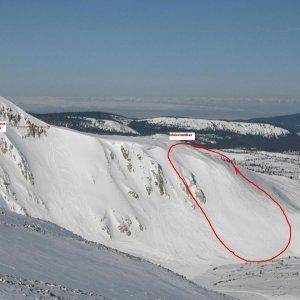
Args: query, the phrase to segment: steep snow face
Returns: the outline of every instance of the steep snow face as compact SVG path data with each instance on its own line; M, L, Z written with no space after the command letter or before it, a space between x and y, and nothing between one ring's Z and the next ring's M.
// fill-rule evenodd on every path
M223 295L212 292L198 286L178 275L170 271L157 266L150 263L105 247L100 244L91 243L59 227L52 224L0 211L0 235L1 245L0 268L0 299L25 299L36 299L40 297L44 299L62 297L58 299L157 299L161 298L168 299L232 299Z
M219 265L236 261L213 236L206 222L186 193L167 161L166 153L170 144L165 136L141 137L104 137L83 134L62 128L51 127L39 135L34 135L26 128L17 128L11 123L6 134L1 134L0 139L12 144L0 156L1 175L0 188L0 204L10 210L47 220L66 228L88 239L143 257L172 269L191 278L203 272L211 265ZM227 163L216 157L188 148L182 147L173 152L173 157L178 167L210 216L215 227L224 240L241 255L254 259L261 259L274 255L285 244L288 230L284 220L274 205L260 193L250 187L241 179L233 173ZM263 186L277 198L288 213L294 227L292 243L286 255L299 255L300 244L299 231L299 201L300 193L299 182L282 178L264 176L248 172L248 176ZM14 115L19 114L18 119L41 127L45 125L15 107L6 101L2 100L3 105L11 108Z
M186 118L164 117L160 117L156 118L146 119L139 121L145 121L150 124L160 125L172 128L173 127L180 127L193 130L210 130L215 131L219 130L246 135L259 135L265 137L276 137L283 136L289 134L288 130L268 124L258 123L236 122L231 121L215 120L196 119Z

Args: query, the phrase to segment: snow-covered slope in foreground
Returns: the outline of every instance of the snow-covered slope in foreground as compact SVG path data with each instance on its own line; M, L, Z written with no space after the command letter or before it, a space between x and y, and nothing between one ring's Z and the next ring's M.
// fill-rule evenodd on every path
M0 268L0 299L117 299L230 299L223 295L208 291L177 275L172 272L139 259L113 250L98 244L89 243L68 231L49 223L26 217L0 211L0 239L1 243Z
M1 205L13 211L50 221L68 229L88 239L146 258L192 278L204 272L209 266L235 262L235 258L214 238L204 218L194 206L174 172L168 164L166 154L169 144L166 136L142 137L104 137L82 134L74 131L53 127L46 129L32 126L33 123L43 127L43 123L31 117L6 100L1 99L1 117L9 121L8 132L0 135L0 185ZM288 234L288 228L278 209L258 191L252 188L233 172L228 164L220 159L194 149L180 147L174 151L173 155L177 165L209 215L217 231L236 252L250 259L263 259L274 255L285 245ZM265 176L247 172L248 176L263 186L278 199L288 214L293 226L293 239L286 255L300 255L299 220L299 207L300 189L299 182L283 178ZM30 129L15 127L26 124L31 124Z

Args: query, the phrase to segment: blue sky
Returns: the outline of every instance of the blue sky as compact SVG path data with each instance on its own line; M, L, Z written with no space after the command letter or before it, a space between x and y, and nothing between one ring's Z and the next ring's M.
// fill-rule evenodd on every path
M300 1L254 0L185 1L167 0L136 1L130 0L53 0L49 1L33 0L0 0L0 94L6 96L31 96L102 97L115 96L148 97L198 97L241 98L246 97L287 98L300 99Z

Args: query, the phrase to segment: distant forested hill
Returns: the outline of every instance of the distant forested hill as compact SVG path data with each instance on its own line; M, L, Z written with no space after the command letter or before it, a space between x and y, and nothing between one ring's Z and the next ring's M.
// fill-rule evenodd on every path
M260 123L266 123L275 125L286 128L296 130L294 131L300 132L300 113L295 113L297 114L279 116L271 117L259 118L255 118L248 120L249 122Z

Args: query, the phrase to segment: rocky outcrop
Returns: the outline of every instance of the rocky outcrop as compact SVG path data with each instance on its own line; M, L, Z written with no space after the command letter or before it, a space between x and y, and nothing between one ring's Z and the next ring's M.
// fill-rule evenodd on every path
M25 210L18 202L17 196L15 192L12 190L9 176L0 166L0 195L4 202L3 204L10 210L14 212L16 212L20 214L26 215L26 211Z
M20 171L25 179L32 185L34 185L34 177L30 169L26 159L23 154L16 149L16 148L7 137L8 136L4 135L3 136L0 140L0 154L9 156L17 166Z
M43 125L36 124L31 120L30 120L28 116L22 114L3 104L1 104L0 109L0 119L7 121L7 124L12 127L18 128L23 131L25 131L25 134L21 134L23 138L33 137L35 138L36 137L40 138L42 136L46 136L47 134L47 129L49 129L50 128L46 125L41 126Z
M198 200L202 202L202 203L206 203L206 198L204 193L201 188L200 188L198 183L197 183L195 175L192 172L191 175L190 180L189 178L190 183L189 187L192 192L196 198Z

